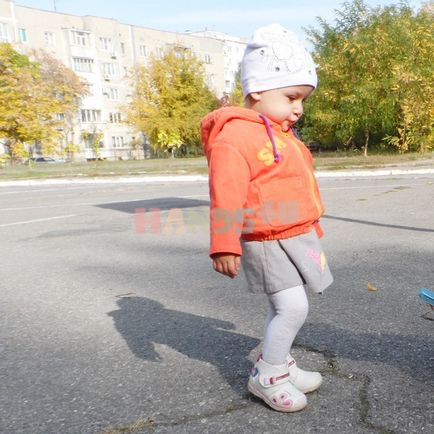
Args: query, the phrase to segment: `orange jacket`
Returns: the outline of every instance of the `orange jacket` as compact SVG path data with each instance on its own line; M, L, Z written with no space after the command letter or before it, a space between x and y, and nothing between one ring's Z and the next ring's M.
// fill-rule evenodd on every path
M324 210L313 170L311 153L291 130L287 133L283 133L279 125L262 117L259 113L250 109L235 107L224 107L210 113L201 121L202 142L208 160L211 208L210 217L211 246L210 255L223 252L241 255L240 237L245 240L268 240L288 238L308 232L314 227L321 236L318 220Z

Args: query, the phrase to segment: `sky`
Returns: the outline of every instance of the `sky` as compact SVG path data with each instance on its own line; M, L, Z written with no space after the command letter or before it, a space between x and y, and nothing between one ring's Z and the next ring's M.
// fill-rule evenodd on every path
M279 23L285 27L299 33L304 39L305 35L303 28L311 26L318 28L317 16L331 23L335 16L335 10L341 10L344 0L311 0L307 1L297 0L236 0L216 0L212 1L200 0L122 0L14 0L17 5L25 6L77 15L92 15L115 19L123 23L130 24L156 29L176 32L210 30L226 33L248 39L257 27L273 23ZM390 1L364 0L371 7L397 4L400 0ZM415 9L419 9L423 1L408 0L408 4Z

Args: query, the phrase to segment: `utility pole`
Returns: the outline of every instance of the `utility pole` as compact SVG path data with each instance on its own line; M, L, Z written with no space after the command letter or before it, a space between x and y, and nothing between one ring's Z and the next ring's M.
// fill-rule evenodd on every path
M55 11L57 12L57 7L56 0L53 0L54 10Z

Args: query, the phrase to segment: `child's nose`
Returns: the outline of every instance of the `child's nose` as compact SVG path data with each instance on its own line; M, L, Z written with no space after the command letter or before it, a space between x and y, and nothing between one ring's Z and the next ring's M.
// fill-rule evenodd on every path
M295 111L293 111L296 116L300 117L303 113L303 107L302 103L295 105L294 110Z

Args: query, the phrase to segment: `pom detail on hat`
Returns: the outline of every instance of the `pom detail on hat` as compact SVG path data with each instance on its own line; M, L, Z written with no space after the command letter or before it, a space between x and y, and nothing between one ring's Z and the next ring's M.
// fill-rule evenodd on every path
M291 86L308 85L314 88L317 86L317 77L314 63L310 54L301 43L297 35L278 24L273 24L268 26L257 29L245 49L241 67L241 79L244 97L250 93Z

